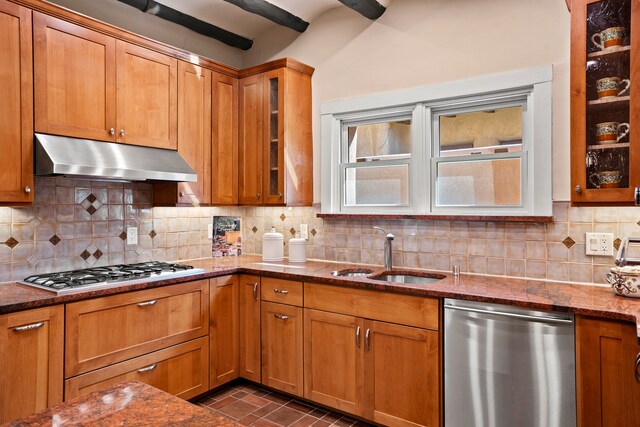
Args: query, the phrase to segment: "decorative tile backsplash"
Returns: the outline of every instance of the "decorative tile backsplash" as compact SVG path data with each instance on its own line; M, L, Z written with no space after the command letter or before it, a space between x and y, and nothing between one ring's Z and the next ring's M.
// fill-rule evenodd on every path
M286 243L300 228L300 224L309 224L308 258L314 259L383 265L384 236L372 228L377 225L394 234L394 262L396 266L450 271L453 265L459 265L462 272L604 284L604 275L613 264L614 257L585 256L585 232L613 232L616 247L625 236L640 236L640 208L628 207L605 208L571 207L569 202L554 202L554 223L542 224L454 221L343 219L316 219L317 208L228 207L151 208L152 186L148 184L129 184L61 178L36 178L35 206L22 208L0 208L0 281L20 280L31 274L113 264L153 260L176 261L211 256L211 241L206 234L214 214L242 216L243 253L262 254L262 235L272 227L284 234ZM126 245L127 227L138 227L138 245Z

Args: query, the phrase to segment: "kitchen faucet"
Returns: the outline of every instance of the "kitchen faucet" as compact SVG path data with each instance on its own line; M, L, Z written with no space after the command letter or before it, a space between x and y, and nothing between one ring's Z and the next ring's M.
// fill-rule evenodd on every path
M385 270L391 270L393 262L392 261L392 242L395 237L393 234L387 232L380 227L374 226L373 228L384 233L386 237L384 248L385 262Z

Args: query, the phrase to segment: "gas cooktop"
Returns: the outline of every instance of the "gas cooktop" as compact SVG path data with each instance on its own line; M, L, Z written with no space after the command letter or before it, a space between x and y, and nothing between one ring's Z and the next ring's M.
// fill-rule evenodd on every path
M32 275L24 279L20 283L53 292L59 295L113 287L127 284L127 285L194 275L204 272L204 269L198 268L188 265L155 261L142 263L113 265L53 273Z

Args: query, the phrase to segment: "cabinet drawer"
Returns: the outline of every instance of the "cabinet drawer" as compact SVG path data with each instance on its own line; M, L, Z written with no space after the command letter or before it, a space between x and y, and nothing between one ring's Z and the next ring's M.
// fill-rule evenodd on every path
M69 304L66 308L66 351L65 378L67 378L173 345L208 334L209 296L208 280L201 280L177 285L117 295Z
M342 287L327 285L304 283L305 307L345 314L371 319L435 330L439 330L439 300L435 298L421 297Z
M300 282L263 277L261 281L261 296L262 300L276 302L291 305L302 306L303 300L303 284Z
M208 341L205 336L191 341L145 355L66 380L65 385L65 400L75 398L126 380L137 380L148 384L184 399L188 399L208 391L208 366L209 360Z

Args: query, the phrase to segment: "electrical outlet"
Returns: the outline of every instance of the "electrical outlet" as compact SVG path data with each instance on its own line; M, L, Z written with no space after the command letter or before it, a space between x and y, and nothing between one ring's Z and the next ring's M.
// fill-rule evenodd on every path
M126 232L127 236L126 241L127 245L137 245L138 243L138 228L136 227L127 227Z
M207 235L208 239L212 239L213 235L213 224L208 224L207 233Z
M611 256L613 255L613 233L586 233L586 255Z
M309 232L308 228L308 224L300 224L300 234L301 238L308 240L309 238L308 234Z

